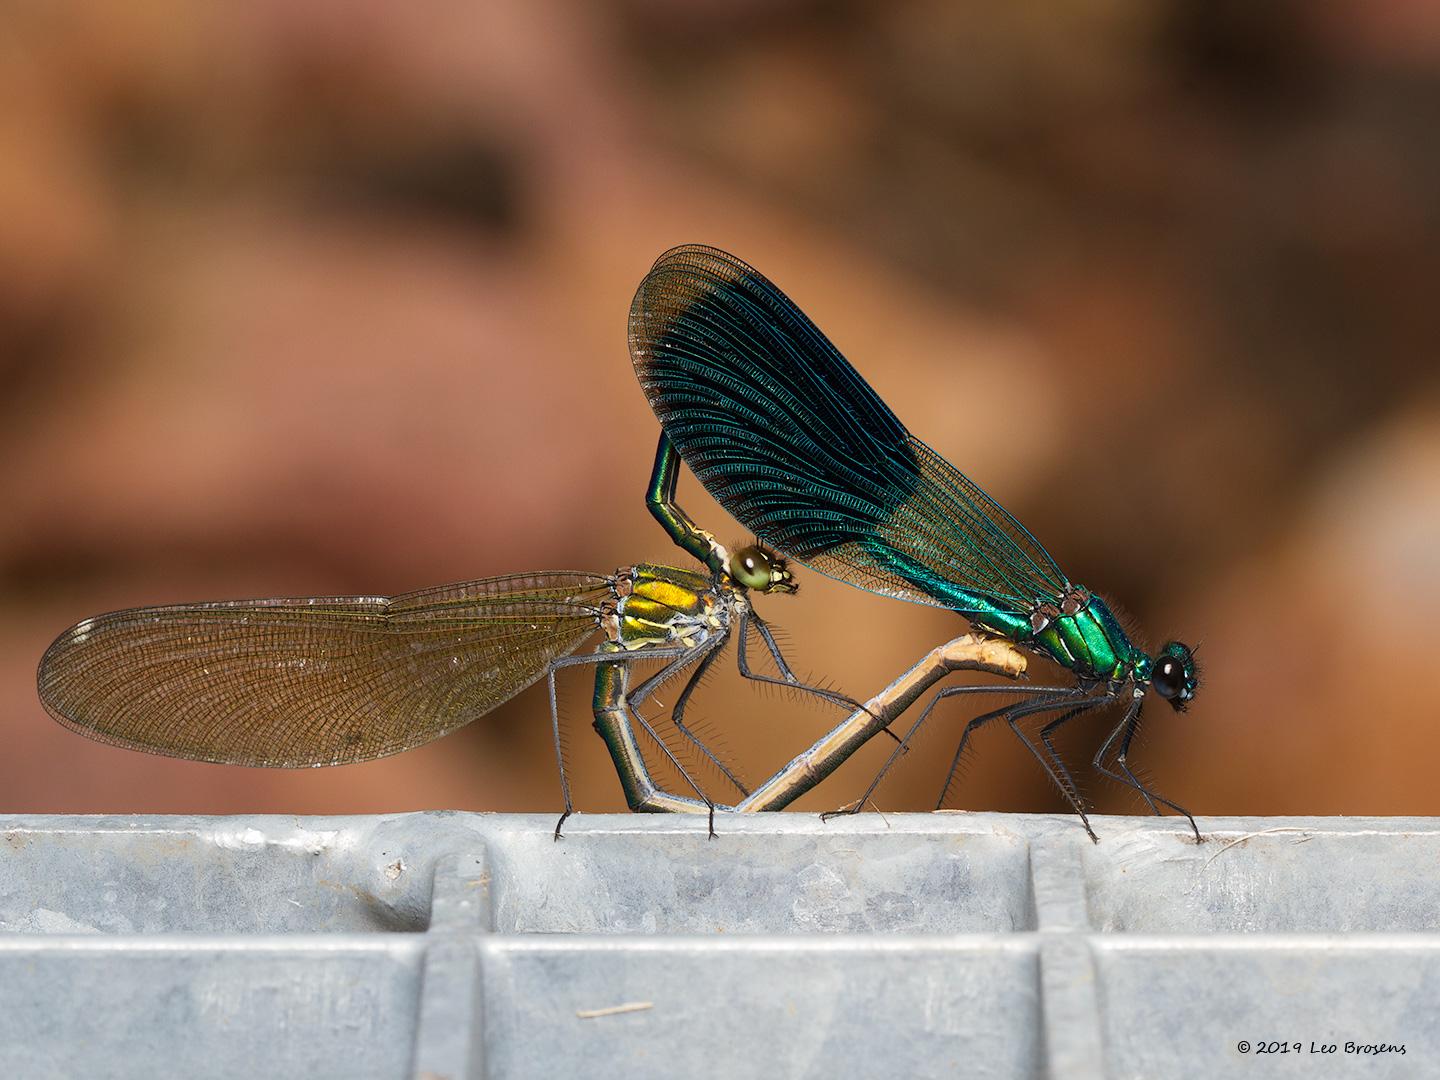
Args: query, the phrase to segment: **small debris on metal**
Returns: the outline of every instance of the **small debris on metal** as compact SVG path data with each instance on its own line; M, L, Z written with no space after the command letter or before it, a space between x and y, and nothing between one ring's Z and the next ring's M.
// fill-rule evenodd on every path
M1295 843L1303 843L1309 841L1312 837L1312 830L1294 827L1274 827L1243 835L1227 843L1212 855L1204 865L1207 867L1227 851L1252 839L1260 836L1283 833L1295 833L1304 834Z
M584 1019L591 1019L649 1010L653 1008L653 1002L630 1002L608 1007L576 1011L577 1018Z

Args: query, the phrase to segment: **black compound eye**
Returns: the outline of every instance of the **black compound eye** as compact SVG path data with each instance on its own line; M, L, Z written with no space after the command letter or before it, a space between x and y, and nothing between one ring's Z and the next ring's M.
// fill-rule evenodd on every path
M1160 696L1168 700L1177 697L1183 689L1184 673L1183 667L1179 661L1172 657L1163 657L1154 664L1151 677L1151 685Z

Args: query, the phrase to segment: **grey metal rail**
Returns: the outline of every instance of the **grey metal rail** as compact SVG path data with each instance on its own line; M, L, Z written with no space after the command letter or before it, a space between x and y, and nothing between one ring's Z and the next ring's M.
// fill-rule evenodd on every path
M767 814L719 819L720 839L708 841L703 817L577 815L554 843L552 815L423 814L345 818L0 817L0 1076L11 1077L597 1077L1063 1077L1067 1079L1440 1076L1440 822L1430 819L1201 819L1203 846L1171 819L1095 818L1103 843L1092 846L1072 817L984 814L862 815L823 823L809 814Z

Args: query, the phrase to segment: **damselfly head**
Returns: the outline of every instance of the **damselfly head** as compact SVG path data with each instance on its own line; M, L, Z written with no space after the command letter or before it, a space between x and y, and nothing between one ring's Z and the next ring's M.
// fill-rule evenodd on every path
M798 588L783 558L758 544L753 544L737 550L731 555L728 566L730 577L742 587L765 593L794 593Z
M1150 674L1150 684L1157 694L1169 702L1176 711L1184 711L1194 696L1199 682L1198 672L1192 648L1180 642L1173 641L1166 644L1155 658Z

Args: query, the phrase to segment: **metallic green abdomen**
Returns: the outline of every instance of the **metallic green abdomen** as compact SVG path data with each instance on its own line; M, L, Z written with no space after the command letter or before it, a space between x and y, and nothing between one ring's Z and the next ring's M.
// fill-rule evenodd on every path
M1045 655L1085 679L1108 680L1124 676L1132 663L1141 658L1105 603L1092 593L1085 605L1073 614L1057 614L1038 632L1033 629L1030 614L1015 597L1002 597L963 587L903 553L885 546L871 545L866 549L868 556L915 587L918 591L959 612L977 627Z

